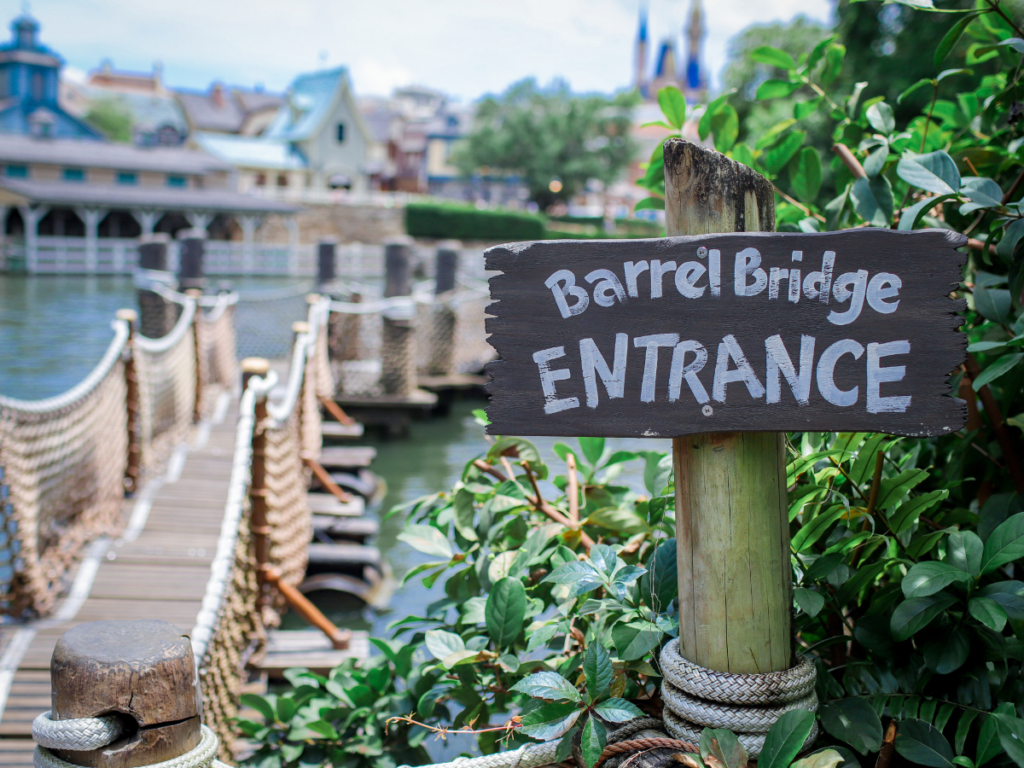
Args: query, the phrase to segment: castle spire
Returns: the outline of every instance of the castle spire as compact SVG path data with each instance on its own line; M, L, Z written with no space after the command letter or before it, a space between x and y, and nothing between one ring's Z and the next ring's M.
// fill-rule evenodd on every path
M636 44L636 55L634 65L634 86L639 93L645 97L647 96L648 86L646 75L647 57L647 6L645 1L641 0L639 11L639 25Z
M698 98L706 89L706 77L701 67L702 42L705 33L703 21L703 14L700 0L693 0L690 19L686 32L688 43L688 53L684 81L687 92Z

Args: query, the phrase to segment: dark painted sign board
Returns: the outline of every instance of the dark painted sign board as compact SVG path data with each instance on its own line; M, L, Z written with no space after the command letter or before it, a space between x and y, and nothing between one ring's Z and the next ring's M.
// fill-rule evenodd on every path
M742 431L872 431L906 435L941 435L965 425L965 402L950 396L949 375L965 360L966 336L958 330L963 301L949 297L962 278L964 236L943 230L907 231L859 229L833 233L743 233L616 241L547 241L496 246L486 252L486 268L502 272L491 278L487 330L500 358L488 366L491 434L522 435L669 437L695 433Z

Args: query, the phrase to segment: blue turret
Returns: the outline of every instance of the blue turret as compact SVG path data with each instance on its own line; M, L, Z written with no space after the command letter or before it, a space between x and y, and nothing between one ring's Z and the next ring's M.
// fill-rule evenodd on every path
M65 112L58 103L59 73L63 60L54 52L38 42L39 23L27 15L23 15L12 22L12 41L0 47L0 132L37 135L41 137L101 139L101 134L80 120Z
M648 97L648 84L646 76L647 56L647 9L645 4L641 3L638 34L636 44L636 53L634 87L644 97Z

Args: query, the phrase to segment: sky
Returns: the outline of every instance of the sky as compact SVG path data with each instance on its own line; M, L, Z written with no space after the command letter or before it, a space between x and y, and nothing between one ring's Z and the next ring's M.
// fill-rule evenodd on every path
M565 78L574 90L611 92L632 83L639 0L244 0L32 0L30 11L42 25L41 40L63 56L71 68L87 72L109 58L117 69L149 71L155 59L163 62L165 82L172 87L205 90L213 80L282 92L296 74L325 67L348 66L357 95L388 95L398 85L419 84L442 90L466 102L503 89L528 75L546 84L556 77ZM799 13L826 23L831 15L831 0L704 0L706 27L704 62L715 86L725 62L728 39L750 24L790 20ZM651 49L666 35L679 36L693 0L648 0ZM19 0L0 0L4 20L14 19L25 5Z

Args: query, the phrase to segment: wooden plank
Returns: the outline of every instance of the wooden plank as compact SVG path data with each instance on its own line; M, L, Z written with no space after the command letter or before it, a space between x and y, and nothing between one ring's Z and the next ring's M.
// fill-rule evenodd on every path
M365 407L419 410L428 409L437 403L437 396L433 393L418 389L415 389L407 395L390 395L368 396L344 395L336 397L336 402L344 407Z
M365 501L361 496L352 495L350 501L343 503L331 494L319 493L307 493L307 502L312 513L318 515L350 516L355 517L361 516L365 511Z
M4 768L33 768L33 761L32 757L35 747L34 742L29 738L2 738L0 742L0 765Z
M367 658L369 654L369 637L366 631L353 631L348 650L333 650L329 640L322 633L308 630L296 631L272 630L269 634L267 652L256 668L267 673L273 679L280 679L284 670L293 667L305 667L319 673L327 673L347 658Z
M369 467L377 455L376 449L368 446L351 447L345 446L327 447L322 449L319 462L324 468L358 468Z
M323 437L334 438L361 438L365 432L362 424L358 423L351 425L342 424L338 422L330 422L326 421L321 424L321 433Z
M966 403L950 396L949 374L965 360L966 334L958 332L964 301L949 298L961 275L966 238L948 230L901 231L873 228L824 233L722 232L718 223L704 223L701 234L646 240L606 241L551 241L495 247L486 252L487 268L504 272L490 280L492 302L486 328L501 360L490 363L489 434L641 437L741 431L874 431L914 436L950 434L966 422Z

